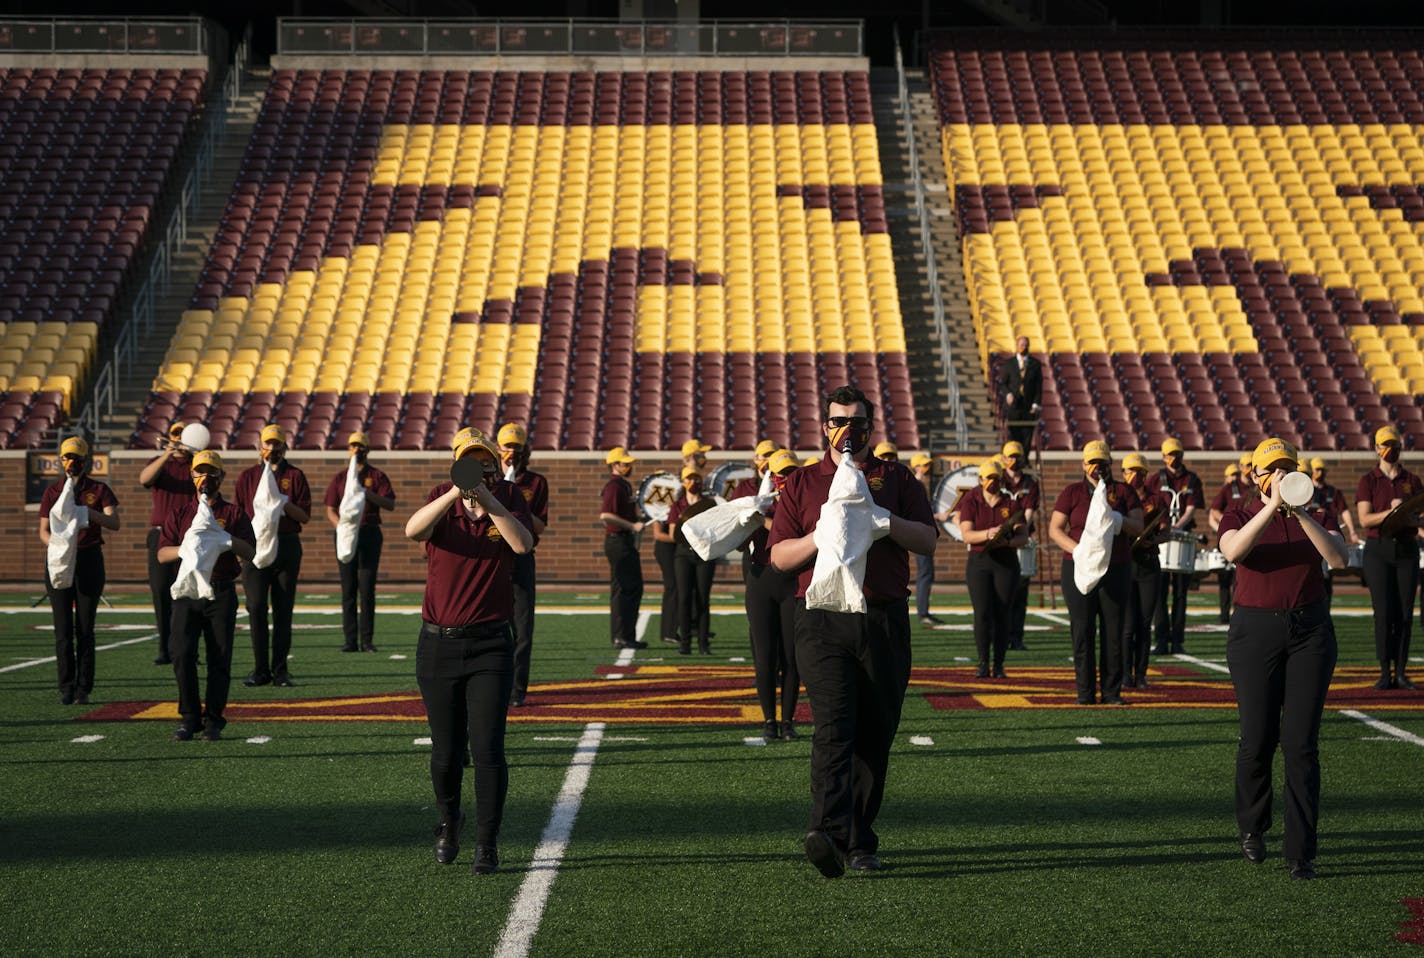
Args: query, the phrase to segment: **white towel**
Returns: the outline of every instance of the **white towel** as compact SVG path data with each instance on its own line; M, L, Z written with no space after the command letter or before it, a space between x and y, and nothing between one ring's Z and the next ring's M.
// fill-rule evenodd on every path
M218 523L207 501L200 498L197 512L179 547L180 563L176 578L169 591L173 599L214 599L211 577L217 559L232 547L232 538Z
M51 508L49 516L50 540L47 547L47 566L52 588L58 590L67 589L72 585L80 532L89 526L89 509L76 501L74 477L67 477L63 489Z
M338 522L336 530L337 554L338 561L344 563L350 562L355 554L360 523L366 507L366 493L359 477L359 465L355 456L351 456L348 468L344 494L338 509Z
M1092 496L1082 535L1073 552L1075 585L1081 593L1086 594L1096 586L1106 572L1111 557L1112 541L1121 527L1123 518L1121 513L1109 509L1106 496L1108 481L1100 481Z
M723 502L680 523L683 534L692 549L705 561L719 559L740 546L763 524L764 512L775 500L769 476L764 479L757 495Z
M807 608L859 613L865 611L863 585L868 551L873 542L889 532L890 515L888 510L874 504L863 472L854 465L849 455L844 455L831 482L827 501L823 505L813 537L818 550L812 578L805 597Z
M289 497L280 492L273 470L264 461L261 476L253 501L253 514L251 523L256 540L254 567L264 569L272 565L276 558L278 546L277 535L279 522Z

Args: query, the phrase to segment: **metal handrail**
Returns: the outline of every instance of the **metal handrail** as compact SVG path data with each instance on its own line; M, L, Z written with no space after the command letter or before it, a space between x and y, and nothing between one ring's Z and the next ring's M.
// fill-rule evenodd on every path
M138 17L74 16L52 17L9 16L0 18L0 52L23 54L101 52L131 54L183 54L204 55L208 53L207 31L202 17ZM85 39L68 40L61 32L66 26L82 28ZM187 32L165 36L161 31L166 28L172 31L182 27ZM178 43L166 43L171 39L178 39Z
M943 297L941 291L917 149L898 27L894 30L896 70L901 113L906 132L916 212L919 223L920 240L927 268L928 283L931 291L932 315L940 348L941 372L947 389L957 449L965 449L968 441L968 428L952 357L952 349L948 332Z

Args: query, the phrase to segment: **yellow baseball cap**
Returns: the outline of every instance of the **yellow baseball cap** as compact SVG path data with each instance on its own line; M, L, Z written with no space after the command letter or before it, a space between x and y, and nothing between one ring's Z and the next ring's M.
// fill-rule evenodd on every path
M1240 469L1243 474L1252 468L1252 454L1248 452L1242 455L1238 461Z
M1277 468L1295 469L1297 452L1294 446L1277 436L1263 440L1252 453L1252 465L1258 471L1268 471ZM1282 463L1289 463L1284 467Z
M605 464L623 463L628 463L637 462L636 458L630 455L624 447L620 446L615 446L606 455L605 460Z
M771 456L780 448L773 440L765 439L758 443L755 449L755 456L762 458L767 458Z
M451 439L451 445L452 451L458 449L461 444L470 437L474 430L469 426L460 428Z
M695 478L702 479L702 472L695 466L686 466L681 471L680 477L684 480L691 478Z
M1380 427L1376 432L1374 438L1374 442L1376 446L1384 445L1389 442L1402 443L1401 434L1393 425Z
M1309 473L1309 464L1308 460L1300 460L1297 465L1297 471L1303 473Z
M1140 453L1129 453L1123 459L1123 470L1138 470L1147 471L1148 467L1146 460Z
M195 472L203 465L214 469L219 472L225 472L222 459L218 452L213 450L203 450L194 454L191 461L190 470Z
M713 448L709 445L703 444L696 438L688 440L681 445L681 454L684 458L695 454L708 452Z
M1025 457L1025 450L1023 444L1017 441L1011 441L1006 443L1003 447L1000 455L1006 458L1014 456Z
M169 425L168 434L171 439L179 439L185 427L185 423L180 420L176 420Z
M458 460L477 448L487 451L491 457L497 461L499 457L499 452L496 446L480 430L471 428L468 435L454 450L454 459Z
M1312 471L1320 471L1326 469L1326 463L1324 459L1320 457L1314 457L1309 460L1310 467Z
M1105 461L1111 463L1112 459L1111 451L1107 443L1101 440L1095 440L1086 444L1083 450L1082 459L1084 463L1099 461Z
M876 445L873 451L873 455L878 458L888 455L893 455L898 456L898 448L893 442L885 441Z
M978 477L981 479L992 477L1001 477L1003 474L1003 469L997 459L990 458L979 465L978 470Z
M784 449L778 449L772 453L768 460L768 469L775 474L780 474L785 470L798 468L799 464L793 454Z
M818 455L813 455L805 458L802 462L802 467L809 467L818 464L821 460L822 457Z
M933 462L933 458L929 453L921 452L914 455L911 459L910 464L912 468L918 468L922 466L931 465Z
M1241 472L1240 466L1236 463L1230 463L1225 467L1224 474L1228 478L1239 476Z
M355 445L370 449L370 445L368 437L366 433L358 430L350 433L347 444L349 446Z
M60 447L60 455L63 456L71 455L83 458L89 456L89 445L83 438L76 436L72 436L63 440Z
M527 441L527 433L524 427L514 422L510 422L503 425L499 430L497 436L498 443L503 446L524 446Z
M1161 454L1165 457L1174 453L1184 453L1184 447L1182 443L1178 438L1173 437L1165 440L1161 445Z
M260 438L262 442L277 441L286 444L287 440L285 429L279 424L275 423L270 423L263 428Z

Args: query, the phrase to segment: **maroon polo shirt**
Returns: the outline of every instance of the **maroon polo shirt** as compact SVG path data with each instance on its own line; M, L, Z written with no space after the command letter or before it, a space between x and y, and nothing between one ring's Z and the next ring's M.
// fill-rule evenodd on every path
M1081 539L1094 488L1085 478L1066 487L1061 491L1053 507L1053 511L1063 513L1068 519L1068 535L1076 541ZM1109 508L1126 516L1130 512L1143 506L1137 493L1129 484L1113 479L1108 485L1107 498ZM1121 532L1113 540L1109 564L1114 565L1130 560L1131 537ZM1071 558L1071 553L1065 553L1066 557Z
M837 467L828 453L815 465L795 470L785 483L768 538L768 548L783 540L799 538L815 530ZM865 463L864 472L874 503L905 520L921 523L939 532L924 487L907 466L897 462L888 462L871 457ZM905 599L909 593L909 552L887 535L875 541L868 552L863 590L866 601L879 602ZM804 598L814 572L814 559L798 570L797 598Z
M743 545L744 554L753 564L768 565L770 556L768 542L769 531L763 521ZM759 493L761 485L761 476L741 480L734 486L730 498L734 499L755 496ZM767 516L769 518L775 515L775 505Z
M1190 505L1200 510L1206 503L1202 482L1197 474L1185 468L1175 475L1165 468L1161 468L1157 473L1149 475L1146 481L1147 490L1155 493L1159 492L1165 495L1165 502L1170 510L1171 496L1168 489L1183 494L1178 501L1183 511ZM1196 521L1196 516L1182 528L1187 531L1195 527Z
M162 526L170 515L194 498L195 488L191 476L191 457L172 455L166 460L150 487L152 494L152 505L149 523L153 526Z
M514 483L524 498L530 515L546 525L548 521L548 481L542 474L526 469L517 474ZM536 533L535 538L536 546L539 538Z
M438 521L425 545L428 567L422 614L425 621L437 626L452 627L508 620L513 613L512 570L515 555L488 514L475 519L466 512L461 501L456 501ZM517 520L527 527L531 527L531 519L523 496L512 483L499 479L491 491ZM436 485L425 500L427 504L444 495L453 485L447 481Z
M1326 483L1316 487L1309 508L1314 512L1323 512L1328 514L1339 524L1341 515L1349 509L1347 500L1342 490Z
M1041 500L1041 489L1037 480L1026 472L1020 474L1016 481L1006 471L1001 479L1001 484L1004 490L1012 495L1016 500L1018 507L1023 509L1027 516L1031 519Z
M311 495L307 480L302 470L292 465L285 458L280 464L276 472L279 491L288 497L291 504L311 514ZM242 506L250 519L254 513L253 503L262 469L267 468L266 462L259 462L240 474L234 492L234 500ZM302 525L283 512L278 524L278 535L301 533Z
M1297 520L1278 513L1265 528L1249 554L1235 561L1235 603L1243 607L1278 610L1302 607L1326 598L1325 579L1320 555ZM1263 503L1257 499L1227 510L1219 525L1219 534L1240 529L1263 508ZM1339 529L1331 517L1323 515L1318 520L1327 531L1334 532Z
M682 526L681 520L694 517L716 506L716 501L711 495L702 494L697 503L689 504L685 493L678 497L670 508L667 525L674 530L674 540L678 554L687 557L700 558L687 541Z
M86 506L100 512L111 506L117 508L119 504L114 492L105 484L86 476L75 483L75 501L80 506ZM76 546L80 550L101 546L103 542L102 527L91 521L88 526L79 531ZM39 514L43 518L48 518L53 507L63 489L65 480L61 479L47 488L43 493Z
M1388 511L1393 499L1407 500L1423 488L1420 479L1401 467L1395 478L1391 479L1377 466L1360 478L1357 488L1356 501L1368 503L1370 512ZM1392 539L1398 542L1405 542L1414 538L1417 531L1413 526L1406 526L1393 534ZM1374 526L1364 530L1366 539L1380 539L1380 526Z
M1225 483L1215 495L1209 505L1210 509L1224 514L1229 508L1242 505L1254 497L1254 490L1238 479L1234 479Z
M631 523L638 521L638 513L634 492L630 483L621 476L611 476L602 491L600 511L615 515ZM619 534L629 531L605 521L605 535Z
M368 464L359 469L358 477L363 487L378 496L394 498L393 488L387 475L382 471ZM323 500L325 506L338 510L345 494L347 470L343 469L329 483ZM381 525L380 514L382 510L368 499L360 522L361 526Z
M991 506L985 497L982 485L967 489L960 499L956 509L961 525L966 521L971 523L975 531L984 531L1006 522L1022 505L1001 494L997 504ZM986 541L969 545L970 553L983 553L989 548Z
M216 502L210 505L217 523L236 540L242 540L255 547L255 537L246 512L234 502L223 500L219 494ZM159 536L159 547L179 547L197 514L199 501L195 493L163 522ZM241 572L239 560L230 550L220 555L215 564L212 575L212 582L225 582L237 579Z

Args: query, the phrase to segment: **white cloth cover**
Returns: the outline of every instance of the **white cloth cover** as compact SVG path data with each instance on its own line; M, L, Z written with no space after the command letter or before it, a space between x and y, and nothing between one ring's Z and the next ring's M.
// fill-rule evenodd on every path
M775 501L774 488L768 476L764 478L757 494L724 502L718 500L719 504L681 523L682 531L692 549L705 561L719 559L740 546L758 529L762 527L764 512Z
M366 504L366 493L359 477L360 468L355 456L351 456L349 461L344 494L338 509L338 522L336 530L337 556L339 562L346 563L351 561L355 554L360 523L364 513Z
M847 455L842 457L831 483L827 500L823 505L813 539L818 550L812 578L805 597L807 608L860 613L866 610L863 587L867 555L872 542L889 533L890 515L888 510L874 504L864 475Z
M1107 502L1107 481L1101 481L1098 485L1091 498L1083 532L1073 553L1074 567L1074 583L1080 592L1086 594L1096 586L1106 572L1110 559L1113 539L1121 528L1123 516L1119 512L1109 509Z
M275 475L269 465L264 462L261 476L253 501L253 514L251 522L256 541L255 556L252 564L259 569L264 569L272 565L277 555L278 545L277 534L279 521L289 497L280 492Z
M89 525L89 509L77 502L74 488L75 482L73 477L67 477L63 489L51 508L49 516L50 539L47 548L47 567L51 585L55 590L67 589L72 585L78 546L79 533Z
M200 498L197 512L179 547L179 568L170 592L173 599L214 599L211 577L216 562L220 556L231 548L232 538L218 523L207 501Z

